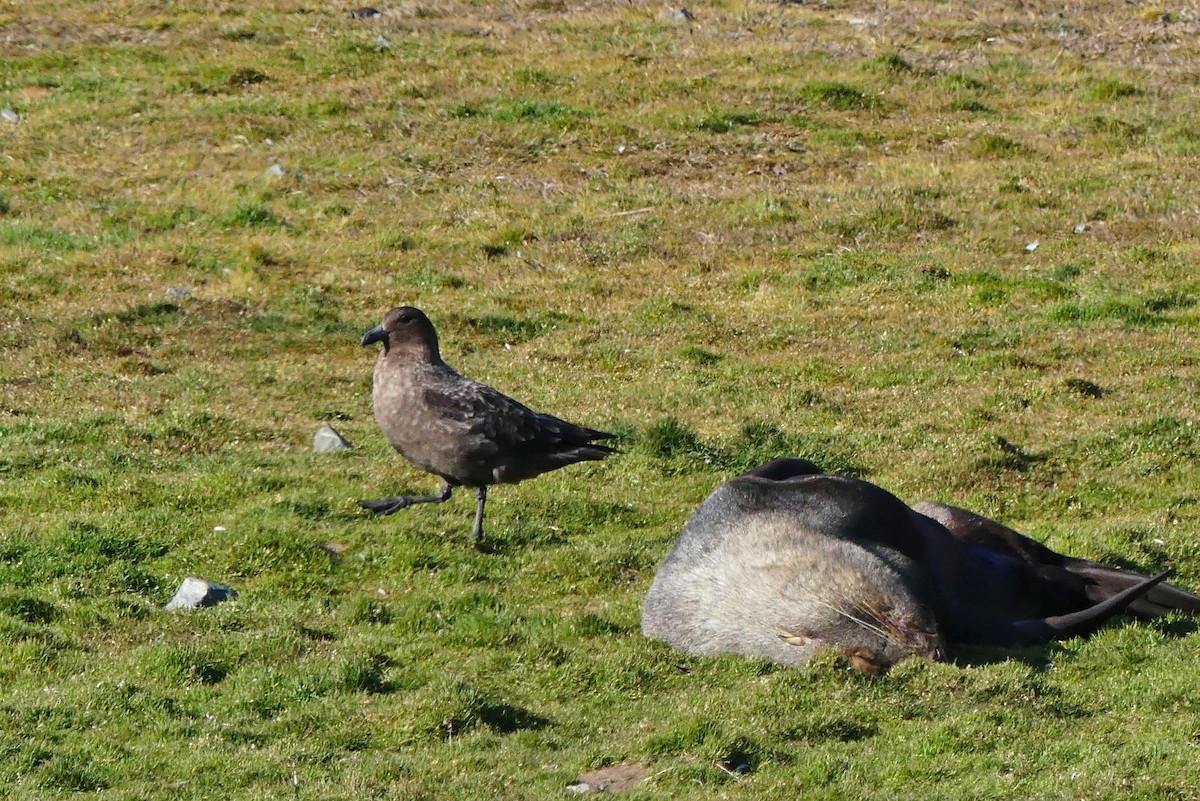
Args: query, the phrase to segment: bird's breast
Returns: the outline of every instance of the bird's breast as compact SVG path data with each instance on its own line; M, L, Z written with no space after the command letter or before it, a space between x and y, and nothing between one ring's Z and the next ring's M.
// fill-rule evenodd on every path
M440 405L429 402L431 397L438 398L454 386L435 370L392 364L382 358L376 367L372 392L375 417L388 442L407 459L428 472L451 477L460 482L466 480L473 457L473 445L469 433L469 423L459 419Z
M410 370L398 369L381 359L376 366L373 379L372 395L374 414L377 422L390 442L398 447L415 432L415 421L420 415L419 382Z

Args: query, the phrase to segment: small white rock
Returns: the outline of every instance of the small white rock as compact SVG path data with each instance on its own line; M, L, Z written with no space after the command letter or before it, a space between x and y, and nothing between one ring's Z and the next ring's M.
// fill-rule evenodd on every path
M280 164L276 163L267 168L266 173L271 176L276 177L280 177L284 175L286 171Z
M343 435L330 425L324 425L314 434L313 443L313 452L318 453L330 453L350 449L354 447Z
M187 577L182 582L174 596L165 608L169 610L210 607L227 600L237 598L237 592L230 588L194 577Z
M1037 250L1040 245L1040 241L1034 241L1027 244L1024 249L1028 252L1032 252Z
M567 786L566 790L571 793L579 795L584 795L592 793L593 789L591 784L587 782L581 781Z
M695 21L696 17L688 8L684 7L677 9L668 9L661 12L660 17L664 20L679 23L683 23Z
M10 108L0 109L0 116L3 120L11 123L15 123L21 121L21 115Z
M1073 230L1075 234L1080 234L1084 233L1090 229L1090 225L1083 223L1075 226Z

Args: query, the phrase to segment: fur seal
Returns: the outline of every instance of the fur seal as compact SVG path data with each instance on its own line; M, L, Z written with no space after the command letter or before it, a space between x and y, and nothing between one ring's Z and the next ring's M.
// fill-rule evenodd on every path
M891 493L860 479L825 474L812 461L779 458L719 486L698 508L658 571L643 604L643 634L698 656L733 653L769 658L784 665L801 666L823 647L839 650L856 670L879 674L910 655L940 661L957 644L1025 645L1089 634L1120 612L1152 617L1173 610L1200 612L1200 598L1163 582L1170 571L1150 577L1089 561L1064 556L998 523L962 509L929 502L910 507Z

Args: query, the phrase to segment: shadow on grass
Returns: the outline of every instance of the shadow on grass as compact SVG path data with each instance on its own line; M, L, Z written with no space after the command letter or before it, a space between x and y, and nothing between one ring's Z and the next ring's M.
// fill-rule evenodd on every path
M470 543L468 526L464 526L462 531L450 532L448 536L462 538L472 545L476 551L482 554L497 556L509 555L531 549L560 545L568 541L562 530L556 530L543 525L532 525L515 522L509 525L497 525L487 528L483 540Z
M1053 662L1054 656L1064 650L1056 643L1050 643L1042 646L1013 648L1005 646L964 645L954 647L948 662L958 667L979 667L1007 662L1017 662L1039 670L1044 669Z
M1038 670L1046 669L1054 663L1058 657L1071 651L1060 642L1055 641L1043 645L1023 647L968 645L955 647L948 662L959 667L978 667L1012 661L1021 663ZM1121 625L1121 620L1128 624L1147 627L1174 638L1183 638L1200 630L1200 622L1196 618L1172 614L1152 620L1139 620L1135 618L1118 618L1116 625Z
M1169 615L1144 623L1148 626L1166 635L1176 638L1183 638L1200 630L1200 621L1193 617L1185 617L1177 615Z

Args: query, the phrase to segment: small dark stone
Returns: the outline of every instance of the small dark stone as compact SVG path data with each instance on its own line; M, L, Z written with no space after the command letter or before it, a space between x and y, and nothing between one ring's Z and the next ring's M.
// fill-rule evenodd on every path
M951 272L943 266L935 265L922 269L922 275L931 280L945 280L951 277Z
M1100 386L1090 381L1079 378L1070 378L1065 381L1066 387L1076 393L1084 397L1093 398L1097 399L1102 398L1103 392Z
M354 19L377 19L382 17L381 13L378 9L371 7L360 7L349 12L349 16Z

